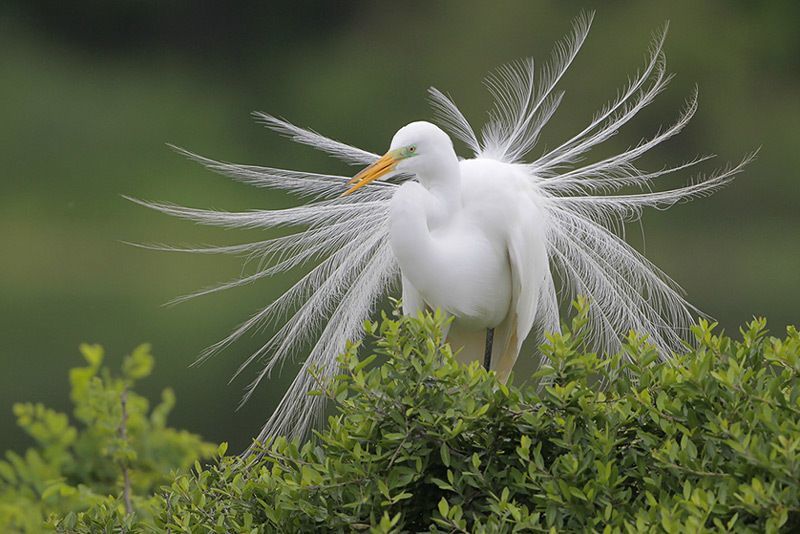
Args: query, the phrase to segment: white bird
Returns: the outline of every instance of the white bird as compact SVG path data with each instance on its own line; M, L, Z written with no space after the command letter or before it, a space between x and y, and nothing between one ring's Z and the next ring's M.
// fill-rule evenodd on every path
M394 135L389 152L350 181L356 183L344 194L349 194L393 171L415 176L416 180L403 183L392 196L389 217L389 242L401 272L403 312L412 316L426 309L440 309L453 318L446 337L464 363L483 358L486 366L496 370L501 380L506 380L515 362L521 345L532 328L542 289L553 285L548 279L548 259L544 229L546 222L537 203L539 197L528 173L513 164L487 158L479 158L459 161L449 137L432 123L419 121L405 126ZM493 344L495 327L498 342Z
M256 359L265 362L242 400L279 365L293 357L305 357L302 368L258 437L262 441L279 434L304 435L321 413L326 398L306 394L339 373L337 358L348 340L361 339L363 322L370 317L376 304L401 281L404 311L409 314L426 307L443 309L455 318L447 337L464 361L482 357L489 328L497 331L491 354L491 366L505 380L530 330L551 332L559 330L558 292L553 279L560 279L563 300L581 294L589 297L590 338L599 353L612 354L621 348L621 338L631 330L648 337L664 359L684 346L683 340L696 311L682 296L680 287L621 238L623 222L638 219L643 208L667 209L675 203L709 194L727 183L751 159L708 176L699 175L684 187L653 192L657 179L709 159L705 156L655 171L642 171L634 164L644 153L680 132L697 109L694 93L674 124L618 154L590 162L585 159L589 150L610 138L661 92L669 81L662 49L666 29L654 38L645 66L581 131L533 160L525 160L564 95L554 89L586 38L593 16L580 15L569 36L555 47L552 59L537 72L531 59L502 67L486 80L497 102L479 138L450 98L432 87L429 94L440 125L469 148L472 157L459 160L448 135L431 123L415 122L399 130L383 158L266 114L256 114L268 127L353 164L370 165L352 180L348 177L221 162L182 152L213 170L254 186L287 190L309 199L305 205L281 210L260 210L232 213L137 201L162 212L209 225L246 228L294 228L290 235L242 245L180 249L161 245L154 248L202 253L239 254L258 261L256 272L175 300L179 301L250 283L310 263L314 267L280 297L251 316L224 339L205 350L201 360L230 345L246 333L275 325L278 331L241 365L235 376ZM624 188L640 188L640 193L619 193Z

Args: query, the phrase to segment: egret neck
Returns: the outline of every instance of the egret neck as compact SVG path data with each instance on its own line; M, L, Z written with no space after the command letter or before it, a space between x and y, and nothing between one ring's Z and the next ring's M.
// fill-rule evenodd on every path
M426 161L416 173L417 180L432 197L433 202L427 207L428 225L432 229L441 225L456 215L462 204L460 171L458 159L451 147L447 154L442 154L438 157Z
M395 194L391 202L390 237L392 247L401 265L413 266L417 263L421 249L425 249L428 258L438 257L440 253L432 240L431 231L443 226L456 217L461 207L461 179L458 159L451 145L437 149L435 156L416 161L413 170L418 183L410 182L403 185ZM421 270L427 266L417 265Z

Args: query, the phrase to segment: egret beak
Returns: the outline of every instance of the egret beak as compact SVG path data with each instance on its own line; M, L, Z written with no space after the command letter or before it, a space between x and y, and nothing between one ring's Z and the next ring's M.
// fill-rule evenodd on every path
M347 190L340 196L346 196L377 179L385 175L394 169L399 160L395 151L390 151L375 162L361 171L348 181L348 184L354 184Z

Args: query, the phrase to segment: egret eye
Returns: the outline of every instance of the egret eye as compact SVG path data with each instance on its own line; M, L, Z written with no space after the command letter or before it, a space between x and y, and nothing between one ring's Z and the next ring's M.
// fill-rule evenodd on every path
M413 146L409 146L407 150L408 150L408 152L412 154L415 153L416 149L416 146L412 145Z

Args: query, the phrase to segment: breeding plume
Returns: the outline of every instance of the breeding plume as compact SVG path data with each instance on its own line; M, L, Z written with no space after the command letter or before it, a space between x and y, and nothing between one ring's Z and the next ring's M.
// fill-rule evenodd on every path
M639 218L643 208L665 209L679 202L710 194L738 174L747 161L708 175L697 175L685 186L675 189L658 188L659 179L709 159L704 156L653 171L640 170L636 161L646 152L680 132L697 109L693 93L675 122L617 155L590 160L589 151L613 136L664 89L669 80L662 48L665 31L654 38L643 68L577 133L538 156L530 157L543 128L556 112L564 93L555 88L588 35L591 15L578 16L569 36L555 46L551 59L538 70L531 59L501 67L485 81L496 101L486 124L478 135L450 98L432 87L430 97L439 127L427 122L413 122L399 129L383 157L331 139L261 112L255 115L271 129L365 169L353 177L226 163L182 152L213 170L253 186L290 191L306 202L295 208L231 213L147 202L140 203L168 214L209 225L240 228L288 228L290 235L242 245L182 249L160 246L155 248L210 254L235 254L257 260L255 272L176 300L183 300L246 284L306 265L308 272L276 300L257 311L225 338L204 351L201 360L223 349L247 333L271 327L277 332L239 366L236 376L255 361L261 365L244 398L287 359L305 358L302 368L260 434L262 440L279 433L303 434L321 413L325 398L305 394L338 372L337 357L348 340L360 339L362 325L382 298L402 290L404 312L438 307L454 317L447 337L462 360L483 359L505 380L528 334L559 330L558 303L581 293L590 299L590 337L599 353L615 353L620 347L620 338L632 330L645 335L664 358L679 349L695 312L674 282L622 239L622 224ZM469 154L460 160L450 139L466 144Z

